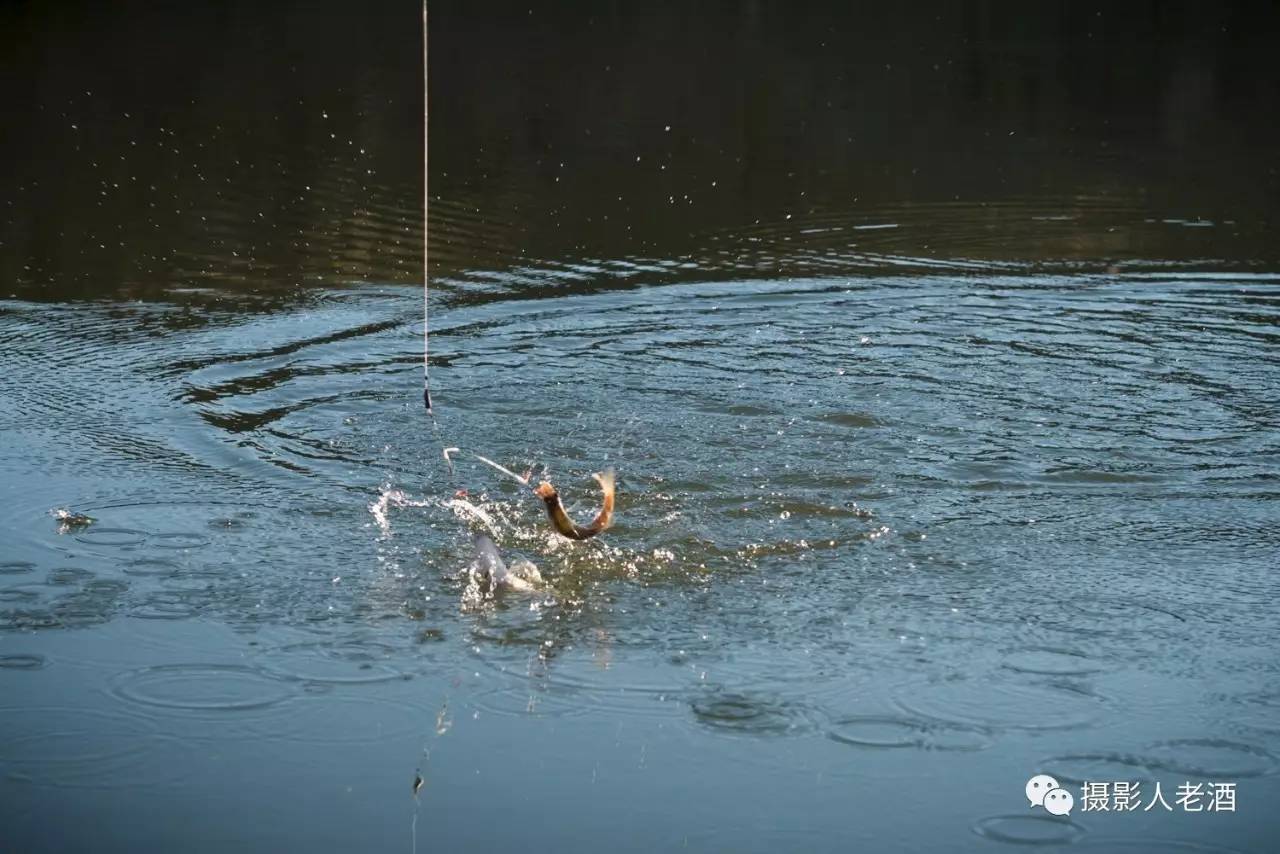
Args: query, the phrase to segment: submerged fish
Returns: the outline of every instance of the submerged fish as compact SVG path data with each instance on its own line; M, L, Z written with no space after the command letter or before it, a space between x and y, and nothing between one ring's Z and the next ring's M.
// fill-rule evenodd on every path
M615 499L615 472L610 469L592 476L603 490L603 506L593 521L585 526L575 524L566 513L555 489L548 481L542 481L533 492L543 499L553 525L558 533L568 538L576 540L585 540L600 533L611 525Z
M482 533L475 535L473 556L470 566L470 572L473 578L493 591L503 588L522 591L534 591L542 584L542 578L536 566L531 562L523 559L514 562L509 569L504 563L494 542L488 535Z

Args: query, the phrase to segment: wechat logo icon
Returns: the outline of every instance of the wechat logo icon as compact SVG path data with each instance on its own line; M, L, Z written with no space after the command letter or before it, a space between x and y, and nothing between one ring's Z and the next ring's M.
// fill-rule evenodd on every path
M1074 807L1074 796L1060 785L1052 776L1042 774L1034 776L1027 781L1025 788L1025 793L1030 803L1031 808L1041 807L1049 813L1056 816L1068 816Z

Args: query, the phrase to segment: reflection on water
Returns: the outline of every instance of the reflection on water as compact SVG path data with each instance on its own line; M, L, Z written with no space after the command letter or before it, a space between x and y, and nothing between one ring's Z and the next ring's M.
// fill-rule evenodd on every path
M817 16L746 2L732 7L481 10L433 5L433 424L419 404L421 174L416 10L225 5L176 11L30 6L5 9L4 70L34 93L6 146L0 312L3 542L0 588L0 819L23 849L335 850L524 847L633 850L979 850L1016 843L1114 850L1268 850L1277 777L1276 512L1280 266L1273 247L1276 69L1264 60L1270 12L1248 8L1075 10L854 7ZM1237 814L1026 815L1023 782L1039 771L1066 781L1239 782ZM577 545L550 535L541 504L510 479L461 454L445 468L443 443L551 477L581 519L599 498L589 473L613 465L621 477L616 527ZM506 562L533 560L547 587L464 605L474 531L492 534ZM409 782L423 773L416 824Z
M1273 260L1277 73L1269 59L1272 13L1242 6L1029 11L1013 4L925 9L859 4L808 16L746 1L734 8L638 10L528 7L505 14L453 3L434 6L432 258L442 276L482 282L496 270L518 275L522 294L568 289L603 276L702 279L725 273L777 276L963 261L1073 262L1098 271L1117 261L1212 262L1212 269ZM340 3L292 4L266 13L253 3L122 11L78 4L8 10L4 72L30 94L10 120L25 132L7 134L3 272L12 292L49 296L198 292L217 302L233 290L238 311L314 284L417 282L421 227L421 59L402 9L386 6L356 14Z

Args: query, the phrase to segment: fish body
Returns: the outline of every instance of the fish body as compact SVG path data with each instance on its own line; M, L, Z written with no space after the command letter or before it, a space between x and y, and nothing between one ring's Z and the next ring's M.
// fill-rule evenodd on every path
M475 535L473 555L470 570L472 577L481 583L488 585L489 590L508 589L523 591L534 591L542 582L541 574L533 563L526 560L520 560L513 563L510 568L503 561L495 543L488 535L482 533Z
M542 481L534 491L543 500L554 528L561 535L574 540L584 540L594 536L611 526L615 503L615 472L610 469L592 476L600 484L603 494L602 508L595 518L587 525L579 525L573 522L565 511L557 491L548 481Z
M78 531L95 523L96 519L85 514L74 512L64 508L49 511L58 524L57 528L59 535Z

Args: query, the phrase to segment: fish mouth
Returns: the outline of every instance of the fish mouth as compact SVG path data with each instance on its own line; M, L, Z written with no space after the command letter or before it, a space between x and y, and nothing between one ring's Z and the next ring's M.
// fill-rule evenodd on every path
M553 486L548 481L542 481L534 490L535 494L540 497L545 499L555 496L556 492Z

